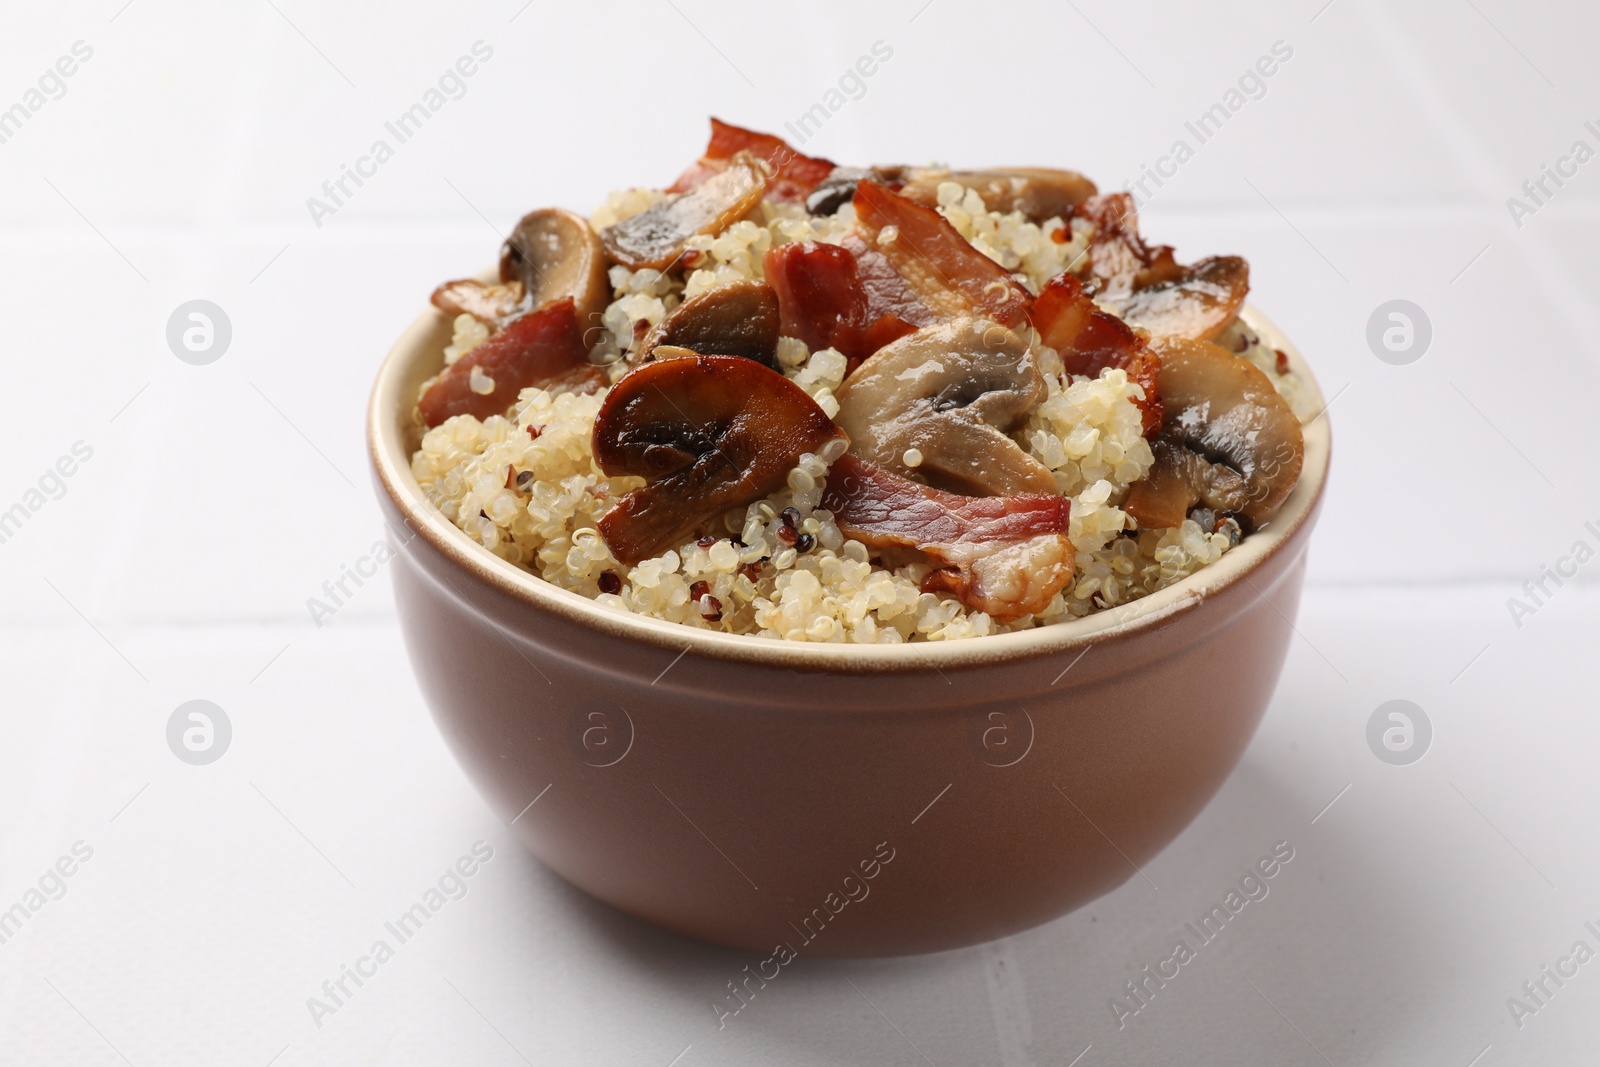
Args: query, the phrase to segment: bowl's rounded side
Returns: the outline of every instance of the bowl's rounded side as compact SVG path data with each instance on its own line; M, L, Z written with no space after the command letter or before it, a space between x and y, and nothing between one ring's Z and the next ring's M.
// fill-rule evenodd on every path
M1195 816L1232 770L1265 709L1285 657L1327 463L1326 420L1308 428L1305 474L1279 518L1187 582L1101 616L1026 632L925 646L809 646L711 633L613 612L546 584L481 550L427 505L409 473L410 397L435 367L446 324L424 318L395 347L375 389L371 433L378 495L399 550L392 569L405 638L418 679L444 736L497 813L539 857L574 884L627 912L680 932L753 951L830 955L884 955L947 949L1024 929L1084 904L1133 876Z

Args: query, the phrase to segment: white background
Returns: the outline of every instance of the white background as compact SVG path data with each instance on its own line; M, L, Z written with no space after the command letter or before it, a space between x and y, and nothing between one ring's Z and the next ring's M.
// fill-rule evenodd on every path
M1518 228L1505 202L1600 120L1593 5L1472 0L1188 4L824 3L785 17L735 3L530 4L100 1L10 6L0 18L0 107L10 106L79 39L94 55L0 151L0 299L5 395L0 511L81 440L94 455L0 552L0 908L9 907L80 839L94 855L0 952L0 1064L669 1064L1069 1064L1534 1064L1594 1063L1600 1028L1600 962L1589 963L1518 1029L1506 1001L1599 923L1595 562L1516 626L1506 600L1600 526L1595 427L1600 162L1591 162ZM588 211L610 187L666 182L700 151L707 115L781 131L879 39L894 55L805 148L847 162L1043 163L1075 166L1115 188L1153 162L1277 40L1294 55L1152 201L1144 230L1190 257L1232 251L1250 258L1256 303L1297 339L1333 401L1334 469L1295 642L1277 695L1241 767L1188 832L1118 892L1074 915L1007 941L934 957L844 964L801 959L721 1032L709 1007L750 958L661 934L588 901L519 850L451 761L413 687L383 575L318 629L305 603L382 536L363 461L363 401L377 362L437 281L481 269L522 211L553 203ZM1107 1002L1277 840L1297 851L1270 891L1120 1031ZM318 1029L305 1001L479 839L495 857L430 925ZM315 226L305 204L480 39L494 56L338 213ZM235 737L220 763L189 767L166 747L172 709L199 697L225 708ZM1367 718L1391 698L1424 707L1435 737L1420 763L1390 767L1367 748ZM164 339L172 309L200 297L226 309L234 340L214 365L180 363ZM1368 316L1395 297L1425 308L1434 339L1420 362L1392 367L1367 347Z

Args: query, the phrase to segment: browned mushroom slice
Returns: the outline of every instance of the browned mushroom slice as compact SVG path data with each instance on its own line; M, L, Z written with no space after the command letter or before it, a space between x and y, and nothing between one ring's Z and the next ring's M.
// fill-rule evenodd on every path
M721 170L690 191L655 204L644 211L605 229L600 236L605 249L616 261L632 269L651 268L664 271L679 258L689 238L701 233L716 234L747 215L761 202L768 183L764 168L747 152L740 152Z
M1052 218L1069 218L1075 208L1097 194L1096 185L1082 174L1071 170L1030 167L1009 167L967 171L913 169L900 194L928 207L937 207L937 187L941 182L952 181L972 189L979 194L987 210L1007 213L1018 211L1034 223L1042 223Z
M1027 344L1017 334L993 321L967 317L925 327L880 349L851 375L836 395L840 406L837 421L854 443L855 454L894 473L953 492L984 496L1057 492L1054 474L1007 436L1046 395L1045 381Z
M1257 528L1272 518L1296 484L1302 465L1304 448L1301 424L1265 375L1251 363L1211 343L1177 338L1156 338L1151 343L1161 362L1157 385L1165 413L1164 427L1154 444L1156 463L1147 477L1133 485L1122 507L1144 528L1168 528L1179 524L1196 505L1239 516L1246 529Z
M462 357L430 384L418 406L425 426L435 427L453 415L468 414L481 419L507 411L522 389L532 386L592 391L604 384L604 372L590 364L571 297L548 304L515 320Z
M527 306L533 309L554 300L571 297L580 323L588 327L611 300L607 256L599 238L582 217L561 208L545 208L524 215L502 248L499 269L503 283L520 282L528 295Z
M777 296L771 287L761 283L741 281L715 287L690 298L670 313L647 334L639 350L638 360L657 358L653 353L661 346L703 354L740 355L777 370L776 351L780 328L780 310Z
M678 545L702 524L729 509L753 502L781 486L801 455L816 452L843 435L811 397L784 376L742 356L710 355L647 362L627 374L610 390L596 418L592 440L594 460L608 476L641 475L648 484L627 494L596 523L614 556L631 565Z
M1235 256L1207 257L1185 268L1181 277L1124 292L1108 289L1097 298L1128 322L1157 335L1209 340L1220 334L1234 318L1243 304L1249 288L1249 266L1243 258Z
M805 207L811 216L832 216L852 200L859 182L868 178L898 192L903 186L902 176L910 169L896 164L890 166L858 167L837 166L811 190L805 199Z
M500 285L489 285L475 279L462 279L444 283L433 291L430 302L438 309L453 316L468 314L497 329L529 307L522 281L514 280Z
M1187 266L1176 262L1171 245L1148 246L1139 234L1136 209L1130 193L1114 193L1089 199L1077 211L1096 225L1088 253L1087 268L1094 285L1094 298L1130 323L1156 335L1211 340L1221 333L1239 312L1249 291L1249 263L1237 256L1209 257Z

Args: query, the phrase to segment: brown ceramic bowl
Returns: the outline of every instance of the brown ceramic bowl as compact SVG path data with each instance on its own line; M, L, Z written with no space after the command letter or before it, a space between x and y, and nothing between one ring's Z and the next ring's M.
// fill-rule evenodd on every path
M947 643L890 646L812 645L708 632L614 611L534 577L477 546L426 502L409 468L418 435L409 418L419 383L439 369L450 324L430 309L407 329L381 366L369 408L369 440L379 499L398 549L391 573L412 666L442 733L491 806L535 855L576 886L625 912L684 934L768 955L779 945L802 955L867 956L920 953L968 945L1047 922L1116 888L1187 826L1234 768L1269 702L1285 658L1330 455L1326 417L1307 426L1303 477L1277 518L1207 569L1145 599L1067 624ZM1290 341L1250 309L1245 317L1308 375Z

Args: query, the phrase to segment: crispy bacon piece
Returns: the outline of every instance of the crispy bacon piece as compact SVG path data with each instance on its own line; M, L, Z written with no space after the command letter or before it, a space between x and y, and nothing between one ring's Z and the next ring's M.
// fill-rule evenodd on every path
M1163 410L1157 387L1160 361L1147 342L1123 321L1099 309L1085 293L1082 283L1069 273L1062 273L1048 282L1033 303L1032 322L1044 343L1059 352L1069 373L1097 377L1106 367L1120 367L1143 389L1144 397L1134 401L1141 411L1144 437L1151 438L1162 428Z
M590 392L604 384L605 376L601 369L589 363L572 297L549 303L509 324L454 363L427 388L418 405L424 422L430 429L454 415L469 414L481 419L505 412L525 387L561 387ZM475 367L493 384L489 392L481 393L472 388Z
M937 210L916 203L871 180L859 181L854 199L857 215L857 230L867 247L882 254L918 297L942 319L975 314L1014 327L1026 319L1031 299L1027 291L1002 267L969 243Z
M802 203L817 185L829 176L835 165L829 160L805 156L776 136L745 129L713 118L711 136L703 156L680 175L666 191L677 193L689 191L724 169L738 152L743 150L770 166L774 173L767 189L767 198L783 202Z
M1003 621L1041 612L1074 575L1075 553L1067 536L1071 501L1058 495L1029 494L1007 497L968 497L932 489L846 454L832 465L822 503L833 513L842 533L875 548L917 549L939 566L923 582L924 591L949 591L968 607Z
M774 246L764 256L764 274L778 297L783 335L799 338L812 350L832 347L848 358L851 370L883 346L916 329L894 309L918 314L903 303L889 304L883 286L868 287L861 275L861 261L843 246L808 241Z
M867 299L869 321L890 317L915 327L927 326L939 321L943 317L926 304L886 256L854 233L847 233L840 243L855 259L857 272Z
M1131 193L1114 193L1089 198L1076 211L1096 226L1088 251L1087 272L1095 288L1095 297L1129 322L1154 334L1201 340L1215 339L1237 314L1249 291L1249 263L1237 256L1208 257L1188 266L1176 262L1171 245L1147 245L1139 233L1136 209Z

